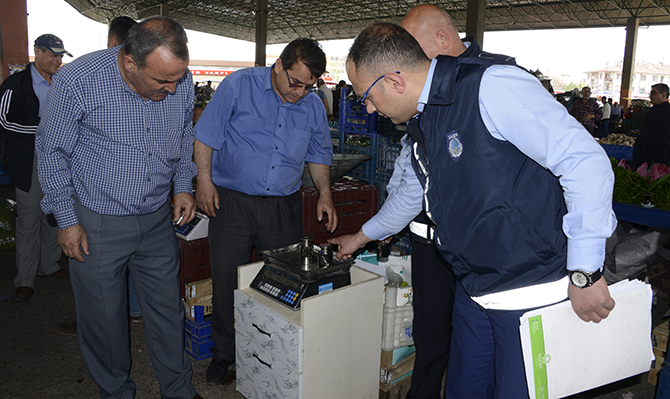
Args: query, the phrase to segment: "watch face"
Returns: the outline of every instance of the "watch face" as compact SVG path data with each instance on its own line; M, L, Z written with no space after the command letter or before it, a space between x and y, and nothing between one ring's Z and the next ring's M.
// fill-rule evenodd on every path
M583 274L579 272L573 272L571 276L572 282L575 286L579 287L583 287L587 285L588 281L587 277Z

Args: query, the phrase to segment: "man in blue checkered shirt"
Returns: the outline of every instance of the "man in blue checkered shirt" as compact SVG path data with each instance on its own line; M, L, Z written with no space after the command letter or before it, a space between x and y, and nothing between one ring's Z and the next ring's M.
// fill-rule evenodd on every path
M131 363L128 326L127 271L132 275L145 321L145 336L163 398L199 398L191 383L192 368L183 346L183 307L180 300L179 277L179 249L171 221L179 219L183 225L194 217L196 203L191 193L196 167L192 161L193 141L192 112L194 104L192 77L187 69L189 57L185 31L177 22L164 18L151 18L131 28L124 47L117 47L88 54L63 67L54 78L37 133L41 139L39 176L45 195L41 205L45 213L53 213L59 225L58 242L69 261L77 314L80 350L88 371L104 398L131 398L135 396L135 385L129 375ZM174 192L174 210L170 204L170 189Z

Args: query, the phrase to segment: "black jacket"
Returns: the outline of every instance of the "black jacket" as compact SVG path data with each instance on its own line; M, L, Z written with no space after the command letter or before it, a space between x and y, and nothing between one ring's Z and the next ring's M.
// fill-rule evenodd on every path
M633 159L634 167L637 168L646 162L650 166L654 163L661 163L670 166L670 103L666 102L654 106L650 109L646 116L635 144L633 152Z
M39 100L33 89L30 64L24 70L7 77L0 87L0 164L10 180L14 183L16 187L26 192L30 190L33 164L33 156L35 149L35 133L40 120L39 115Z

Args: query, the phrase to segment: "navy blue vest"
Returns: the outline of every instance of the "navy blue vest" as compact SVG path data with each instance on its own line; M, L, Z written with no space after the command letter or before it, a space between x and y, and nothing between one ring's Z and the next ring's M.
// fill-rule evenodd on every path
M477 57L457 58L439 56L428 102L418 123L409 123L408 132L414 141L419 143L419 161L413 156L413 166L424 188L429 184L424 208L437 225L438 247L448 262L452 264L458 279L470 296L478 296L533 285L557 281L566 275L567 239L562 230L563 217L567 212L562 191L557 177L522 153L513 144L492 137L481 118L478 97L482 75L489 66L496 64L514 64L498 59Z

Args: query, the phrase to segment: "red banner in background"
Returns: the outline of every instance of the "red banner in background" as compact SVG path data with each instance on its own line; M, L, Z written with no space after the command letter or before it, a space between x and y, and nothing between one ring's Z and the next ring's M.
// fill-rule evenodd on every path
M216 76L227 76L234 72L235 71L227 70L212 70L194 69L189 70L191 71L192 75Z

